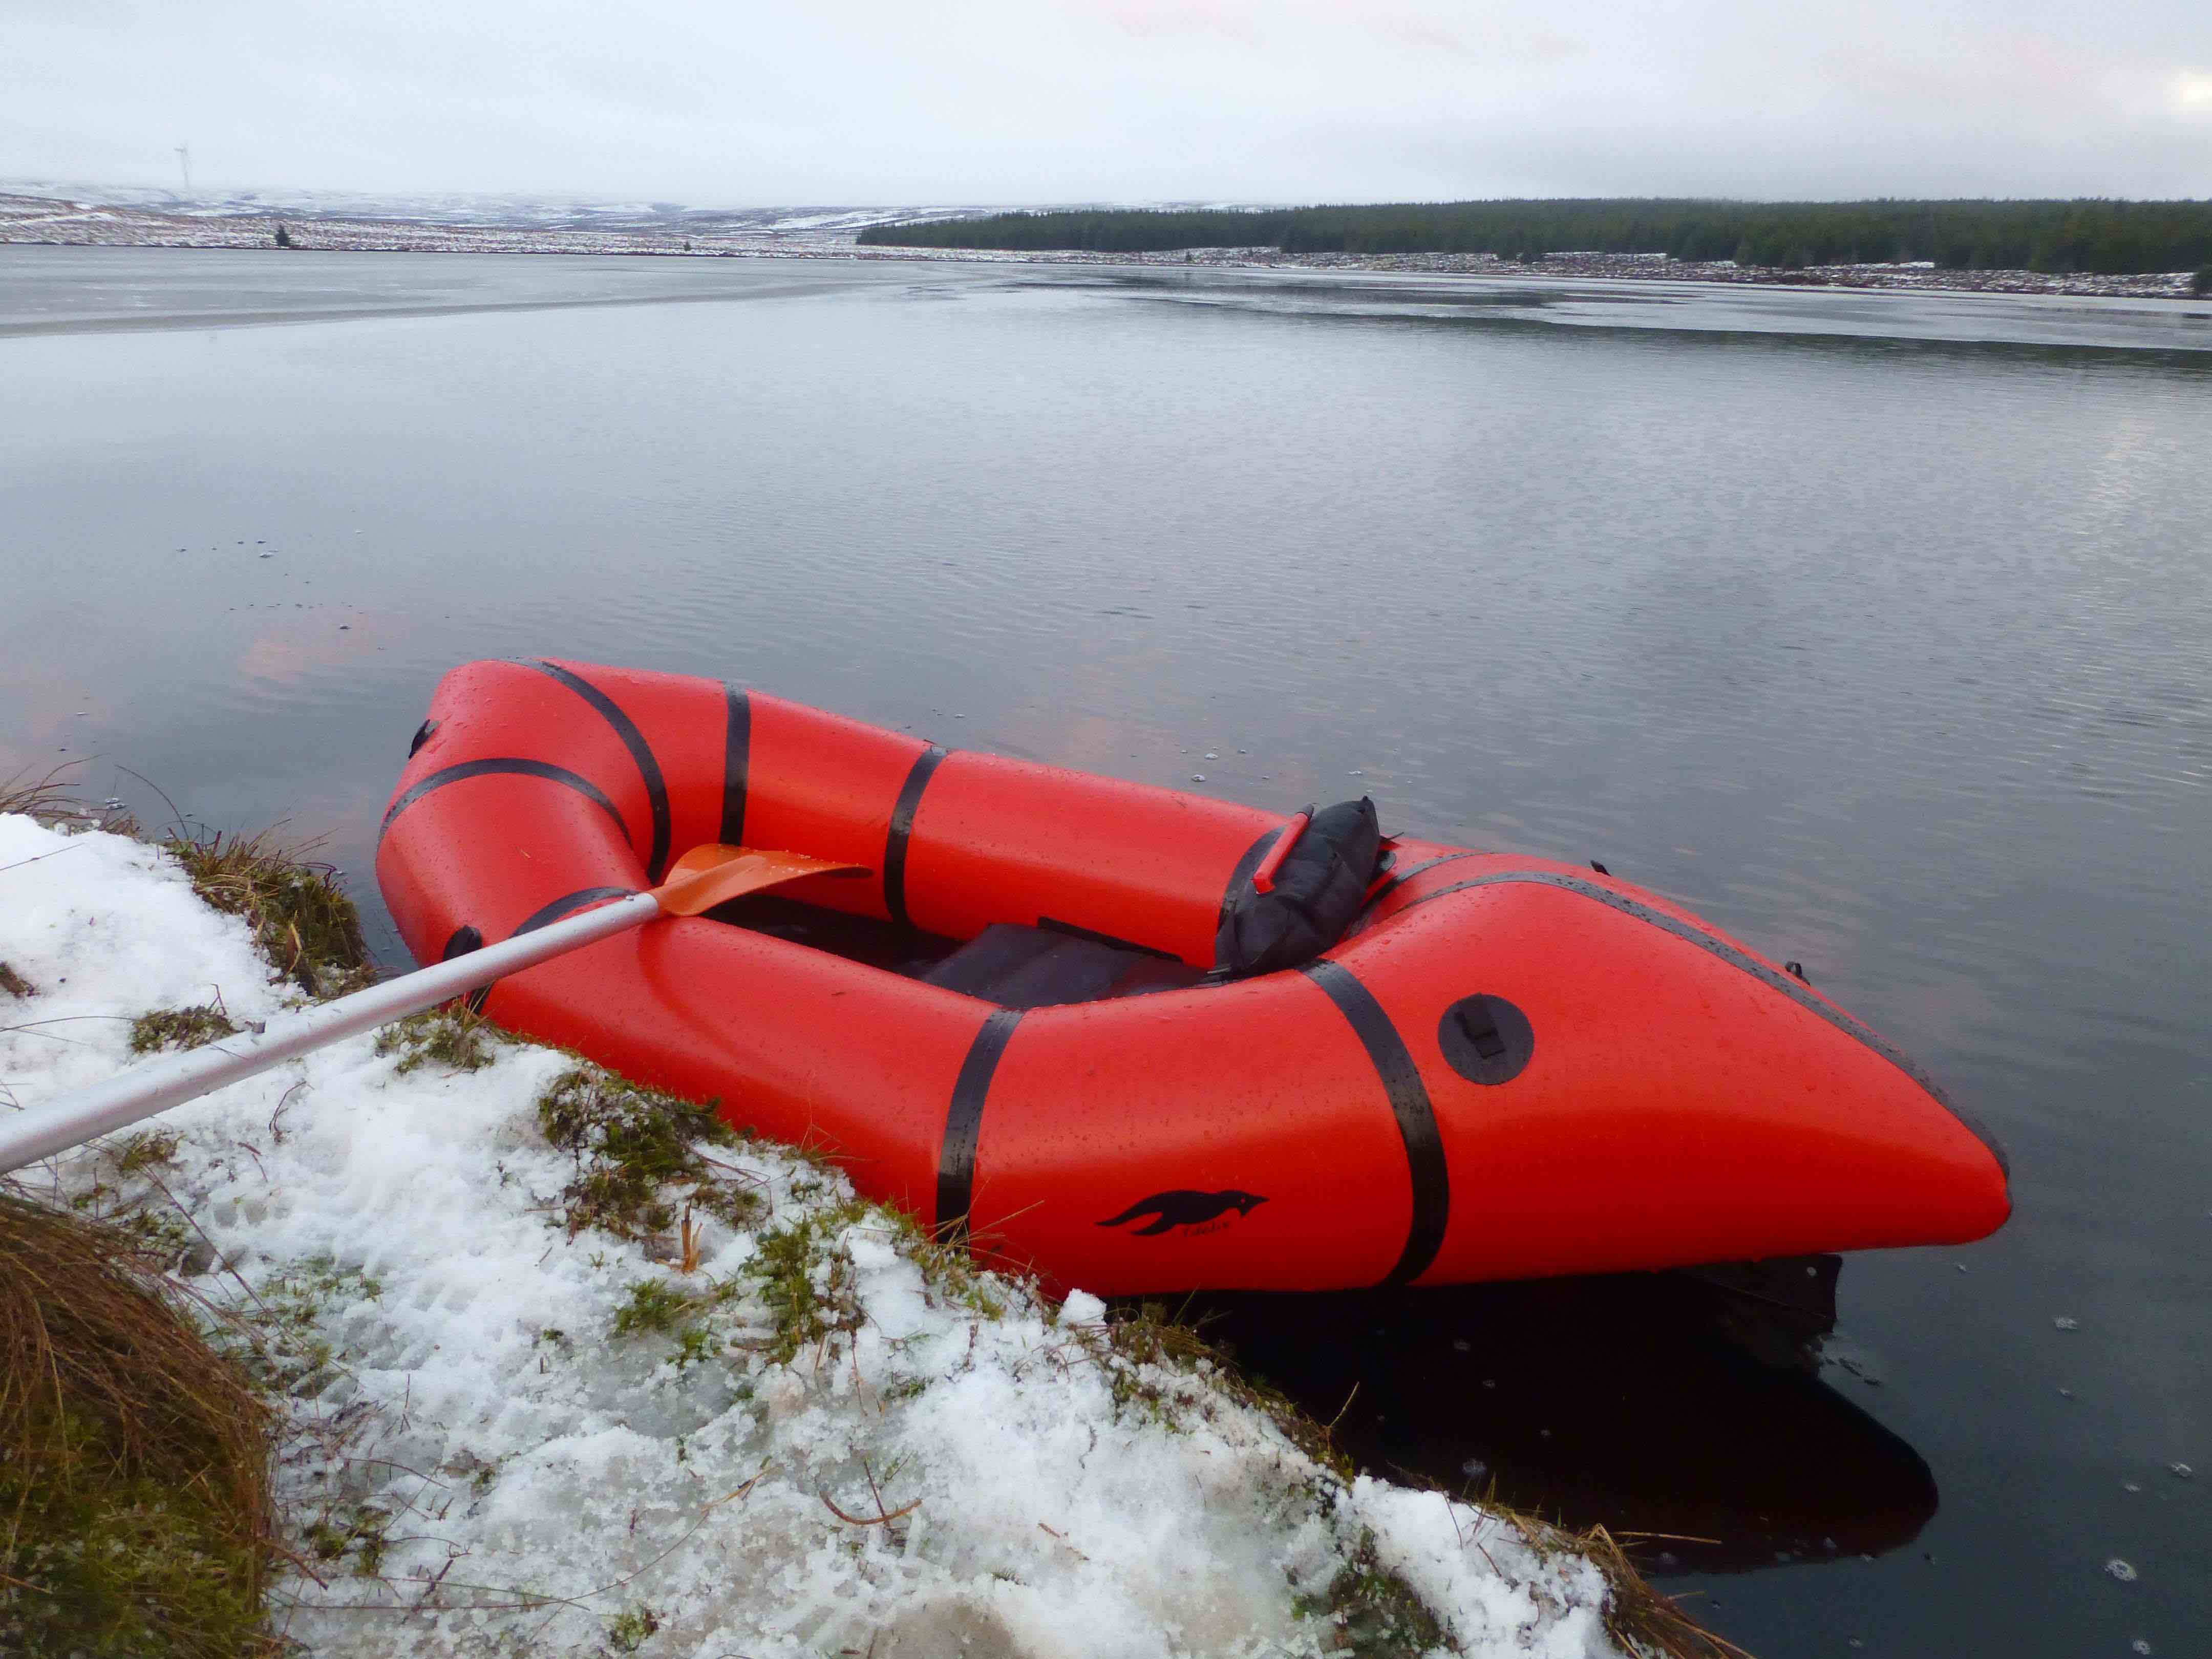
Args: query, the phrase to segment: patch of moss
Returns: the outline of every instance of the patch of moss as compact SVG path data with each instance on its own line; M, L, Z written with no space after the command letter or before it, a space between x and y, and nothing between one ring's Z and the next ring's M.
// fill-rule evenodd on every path
M143 1260L172 1272L183 1265L198 1241L188 1223L176 1210L165 1205L159 1207L133 1207L109 1218L109 1223Z
M658 1617L649 1607L639 1606L627 1610L610 1621L607 1629L607 1641L616 1652L625 1654L635 1652L659 1627Z
M842 1246L844 1231L869 1214L868 1206L858 1200L848 1200L828 1209L811 1212L793 1223L763 1232L742 1272L756 1281L774 1323L774 1335L765 1352L774 1363L787 1364L800 1352L836 1334L857 1331L864 1322L850 1254Z
M626 1082L595 1068L578 1066L557 1078L538 1099L540 1126L551 1145L571 1154L576 1175L563 1191L563 1223L571 1235L589 1225L629 1241L670 1233L684 1210L697 1210L739 1228L756 1221L763 1206L757 1194L732 1180L719 1177L700 1146L728 1145L736 1139L713 1109Z
M0 960L0 993L16 999L27 999L36 994L35 988L8 963Z
M1321 1596L1298 1596L1293 1607L1299 1617L1327 1619L1341 1632L1337 1644L1367 1659L1419 1659L1442 1644L1444 1633L1437 1618L1401 1576L1380 1565L1373 1531L1363 1527L1358 1547Z
M0 1652L43 1655L161 1655L165 1659L226 1659L268 1651L260 1603L268 1510L267 1413L238 1376L135 1268L131 1243L112 1228L0 1194Z
M679 1371L722 1355L727 1346L727 1339L704 1322L704 1316L733 1298L737 1287L729 1284L709 1284L696 1291L672 1279L655 1279L633 1284L629 1297L617 1311L612 1328L614 1335L673 1334L676 1346L670 1358Z
M217 831L204 836L173 836L160 843L182 865L197 894L214 908L244 917L271 963L309 995L331 996L357 988L375 977L356 907L341 889L335 867L308 857L319 843L285 846L272 829L251 836Z
M1175 1319L1161 1302L1117 1304L1103 1327L1081 1327L1077 1334L1106 1372L1109 1390L1118 1405L1137 1407L1170 1426L1178 1426L1180 1413L1194 1409L1203 1415L1211 1399L1224 1397L1266 1415L1294 1446L1340 1481L1349 1483L1357 1471L1352 1461L1324 1427L1268 1383L1239 1371L1229 1352L1209 1343L1198 1330ZM1194 1407L1181 1391L1173 1395L1158 1379L1162 1372L1205 1379Z
M702 1305L701 1300L665 1279L650 1279L633 1285L629 1299L617 1310L612 1327L617 1336L669 1333Z
M196 1238L185 1216L166 1199L159 1204L148 1203L143 1195L131 1195L105 1181L96 1180L69 1197L70 1211L105 1229L116 1247L131 1257L135 1266L167 1271L179 1266L191 1251ZM149 1161L124 1171L126 1175L152 1167ZM126 1141L119 1151L127 1157L131 1144Z
M393 1519L389 1511L372 1503L354 1501L340 1504L310 1522L304 1529L304 1540L318 1561L335 1563L349 1561L351 1570L358 1577L378 1577L389 1547L389 1533Z
M492 1064L497 1033L480 1015L462 1004L426 1011L385 1027L375 1040L374 1051L379 1056L399 1055L394 1072L404 1076L433 1062L455 1071L473 1072Z
M692 1324L678 1333L677 1350L672 1359L679 1371L688 1369L692 1364L701 1364L720 1356L726 1346L726 1340L704 1326Z
M921 1271L927 1294L963 1305L987 1319L998 1320L1005 1315L1005 1305L993 1288L1000 1282L979 1267L965 1241L934 1237L908 1212L886 1206L881 1213L891 1224L894 1248Z
M131 1024L131 1045L133 1054L146 1054L170 1048L188 1049L238 1033L239 1029L219 1002L179 1008L151 1011L137 1018Z
M331 1378L335 1351L320 1333L321 1318L336 1304L380 1297L381 1282L357 1268L340 1267L329 1258L312 1258L269 1279L243 1316L246 1339L236 1356L248 1374L265 1389L305 1397L319 1391Z
M128 1176L173 1164L183 1138L180 1133L167 1128L134 1133L115 1147L109 1156L118 1173Z

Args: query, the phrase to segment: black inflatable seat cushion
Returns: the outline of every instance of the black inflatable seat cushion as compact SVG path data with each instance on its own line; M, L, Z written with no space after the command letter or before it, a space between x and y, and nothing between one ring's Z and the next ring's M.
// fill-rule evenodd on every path
M924 981L1018 1010L1117 998L1192 986L1204 977L1198 969L1156 953L1054 928L996 923L921 975Z
M1358 915L1383 851L1376 811L1371 799L1364 797L1316 811L1275 873L1273 890L1262 894L1245 882L1223 915L1217 939L1216 978L1236 978L1298 967L1335 944Z

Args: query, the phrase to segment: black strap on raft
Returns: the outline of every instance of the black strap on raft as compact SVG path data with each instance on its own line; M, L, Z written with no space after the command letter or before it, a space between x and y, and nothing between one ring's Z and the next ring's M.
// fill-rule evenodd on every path
M1364 798L1315 811L1273 872L1272 888L1261 893L1247 878L1240 884L1223 916L1217 935L1215 978L1236 978L1298 967L1335 944L1359 912L1382 855L1382 840L1376 811L1371 799Z

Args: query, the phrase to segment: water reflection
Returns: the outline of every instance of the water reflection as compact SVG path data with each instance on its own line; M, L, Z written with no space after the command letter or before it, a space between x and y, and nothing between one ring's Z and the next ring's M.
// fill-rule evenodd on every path
M1935 1477L1914 1448L1820 1376L1822 1340L1833 1331L1838 1257L1742 1267L1402 1291L1297 1297L1218 1293L1194 1299L1185 1314L1321 1421L1336 1420L1336 1439L1364 1469L1475 1495L1492 1488L1503 1501L1578 1528L1601 1523L1624 1539L1654 1574L1746 1571L1788 1562L1886 1553L1913 1541L1939 1506Z

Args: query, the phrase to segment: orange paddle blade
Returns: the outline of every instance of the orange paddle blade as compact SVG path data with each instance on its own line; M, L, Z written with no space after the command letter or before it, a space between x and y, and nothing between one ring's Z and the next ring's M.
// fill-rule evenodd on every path
M668 880L652 892L665 915L695 916L731 899L808 877L859 878L871 873L867 867L792 853L720 844L704 844L690 849L670 867Z

